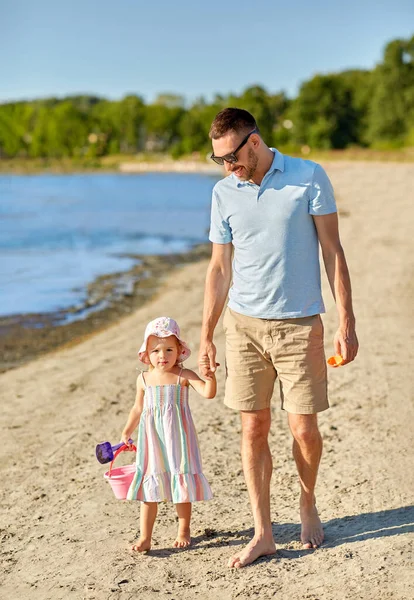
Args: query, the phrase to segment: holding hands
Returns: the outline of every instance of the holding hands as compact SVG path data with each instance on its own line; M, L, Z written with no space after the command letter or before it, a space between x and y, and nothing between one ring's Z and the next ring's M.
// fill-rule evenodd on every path
M209 380L213 378L215 375L216 368L221 365L216 362L216 347L212 341L206 341L201 343L200 347L199 356L199 371L201 376Z

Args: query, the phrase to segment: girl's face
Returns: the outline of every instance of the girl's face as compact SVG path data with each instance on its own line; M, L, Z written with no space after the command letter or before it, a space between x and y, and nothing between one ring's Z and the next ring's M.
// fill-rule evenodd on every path
M179 351L177 339L174 335L164 338L160 338L152 335L148 337L147 348L147 353L152 366L163 371L168 371L174 367L177 361Z

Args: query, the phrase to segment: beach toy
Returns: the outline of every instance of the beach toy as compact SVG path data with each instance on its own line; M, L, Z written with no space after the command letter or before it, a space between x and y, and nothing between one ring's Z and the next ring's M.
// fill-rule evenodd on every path
M327 362L330 366L337 367L342 365L344 361L343 357L340 355L334 355L327 360Z
M113 446L108 442L102 442L96 446L96 457L99 462L103 464L110 462L114 460L114 453L123 446L127 447L122 441L118 444ZM129 439L129 443L133 444L133 440Z
M127 465L113 469L113 464L117 456L122 452L129 449L124 443L115 453L110 465L109 471L104 474L104 478L107 479L116 498L121 500L125 500L127 496L128 490L133 479L136 469L135 464ZM132 450L136 451L136 448L133 444Z

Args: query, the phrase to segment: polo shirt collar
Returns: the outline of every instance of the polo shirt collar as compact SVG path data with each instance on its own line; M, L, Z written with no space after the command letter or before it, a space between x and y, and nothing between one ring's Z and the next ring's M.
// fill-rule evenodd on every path
M268 172L269 173L271 173L277 170L284 172L285 167L284 164L284 158L283 154L276 149L274 148L270 148L270 149L274 154L274 158L271 166Z
M265 175L265 176L272 173L277 170L284 172L285 167L284 162L284 158L283 154L276 149L271 147L270 150L274 153L274 157L271 166L269 170ZM242 187L246 185L251 185L251 183L247 181L241 181L237 180L237 187ZM234 175L235 179L238 178Z

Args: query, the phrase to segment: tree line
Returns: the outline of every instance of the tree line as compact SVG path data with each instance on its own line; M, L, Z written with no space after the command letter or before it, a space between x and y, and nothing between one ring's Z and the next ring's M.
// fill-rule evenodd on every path
M183 97L171 94L162 94L152 103L147 105L139 95L129 95L118 102L92 96L73 96L62 99L52 98L42 100L13 102L0 104L0 158L27 157L35 158L98 157L107 155L164 152L176 158L194 153L207 153L210 149L208 133L211 122L216 114L225 106L236 106L250 111L256 118L263 138L269 145L292 151L307 147L314 149L341 149L354 146L382 149L390 149L414 146L414 36L409 40L396 39L386 45L381 62L372 70L351 70L325 75L316 75L302 84L295 99L288 98L283 92L272 94L259 85L250 86L239 95L216 95L211 103L201 98L188 107Z

